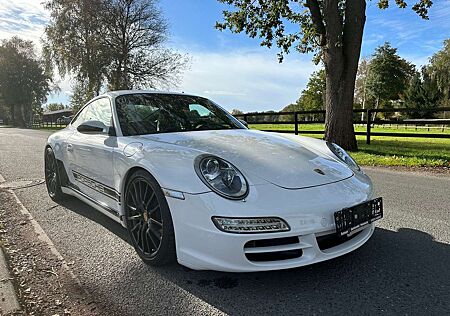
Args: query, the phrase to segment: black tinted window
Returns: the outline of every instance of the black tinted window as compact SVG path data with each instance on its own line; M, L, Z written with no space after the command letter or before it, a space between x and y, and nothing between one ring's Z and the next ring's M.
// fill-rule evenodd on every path
M206 130L231 129L243 128L241 124L233 117L218 107L212 102L204 98L184 95L160 94L133 94L118 96L115 100L119 121L124 136L160 133Z

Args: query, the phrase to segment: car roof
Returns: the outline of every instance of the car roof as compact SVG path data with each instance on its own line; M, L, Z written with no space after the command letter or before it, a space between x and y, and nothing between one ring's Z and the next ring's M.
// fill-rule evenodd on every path
M108 91L103 95L107 95L111 97L116 97L121 95L134 94L140 93L151 94L163 94L180 95L195 96L197 95L189 94L185 94L183 91L182 93L178 92L161 91L157 90L118 90L114 91Z

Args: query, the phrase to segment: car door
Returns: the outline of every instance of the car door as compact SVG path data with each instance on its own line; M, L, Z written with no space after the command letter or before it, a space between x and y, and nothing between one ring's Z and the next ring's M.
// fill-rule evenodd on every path
M117 148L117 141L112 123L112 111L109 98L104 98L95 100L86 106L72 124L73 133L67 141L67 159L69 163L69 168L71 173L70 177L82 192L99 202L103 202L110 207L114 208L119 198L117 192L113 189L114 185L113 180L113 153L115 148ZM99 132L87 132L82 130L83 124L99 123L100 121L106 128Z

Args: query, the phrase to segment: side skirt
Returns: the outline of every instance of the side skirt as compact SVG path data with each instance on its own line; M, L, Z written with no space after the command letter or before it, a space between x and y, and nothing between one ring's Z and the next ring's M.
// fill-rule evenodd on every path
M75 197L94 208L105 215L124 226L124 223L118 212L105 204L90 197L72 186L67 186L65 187L61 187L63 193L68 194Z

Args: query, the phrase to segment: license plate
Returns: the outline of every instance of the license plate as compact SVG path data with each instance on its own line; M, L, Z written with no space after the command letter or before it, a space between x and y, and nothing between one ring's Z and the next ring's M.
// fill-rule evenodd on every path
M334 216L336 228L337 233L341 236L346 235L350 235L355 232L361 230L365 226L383 217L383 207L382 198L380 197L375 199L335 212Z

